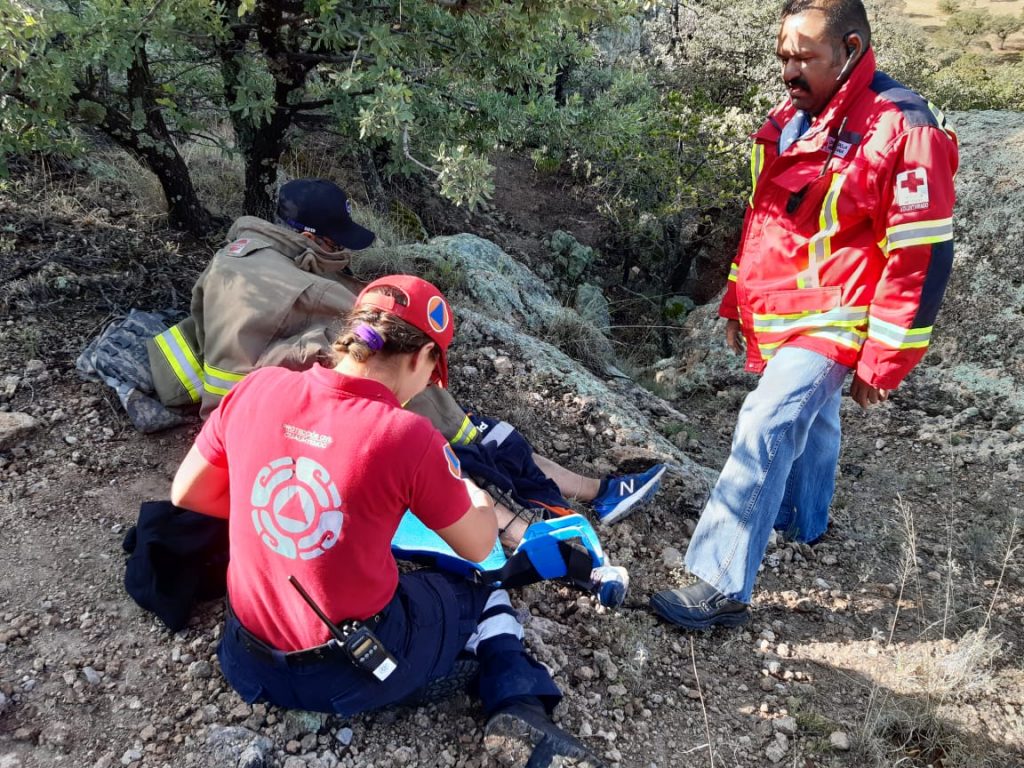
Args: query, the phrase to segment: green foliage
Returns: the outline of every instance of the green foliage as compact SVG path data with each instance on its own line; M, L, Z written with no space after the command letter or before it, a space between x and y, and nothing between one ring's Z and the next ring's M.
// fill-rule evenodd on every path
M532 112L552 110L549 92L558 69L581 49L577 34L595 23L611 21L635 7L629 0L569 0L559 3L489 0L461 3L455 13L439 2L392 0L376 4L346 4L333 0L228 0L216 4L201 0L155 3L138 0L85 0L33 15L10 0L0 0L0 15L10 33L0 44L1 154L5 155L72 141L72 124L96 126L143 149L160 148L168 139L152 129L151 118L158 111L174 141L197 140L220 143L210 127L229 117L253 179L269 179L294 124L328 130L349 139L393 147L391 172L407 173L430 167L443 194L470 205L491 194L486 154L498 144L516 145Z
M1024 16L1019 17L1006 14L994 14L989 21L989 30L999 41L999 48L1003 50L1008 37L1024 29Z
M955 12L947 21L945 29L953 37L962 41L972 41L990 32L991 14L983 9L970 9Z

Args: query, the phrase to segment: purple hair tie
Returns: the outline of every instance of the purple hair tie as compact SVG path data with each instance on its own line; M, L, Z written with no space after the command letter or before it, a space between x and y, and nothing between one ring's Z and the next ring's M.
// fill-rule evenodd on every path
M368 347L373 351L378 351L382 349L385 343L384 339L377 330L365 323L361 323L353 331L355 335L365 342Z

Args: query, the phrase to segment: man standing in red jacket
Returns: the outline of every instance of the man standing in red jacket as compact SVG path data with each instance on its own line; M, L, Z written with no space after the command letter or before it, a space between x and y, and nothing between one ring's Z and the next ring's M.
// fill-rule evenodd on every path
M743 401L729 458L691 540L685 563L699 581L685 588L661 591L651 597L652 608L667 621L692 630L747 622L754 581L773 527L794 541L813 542L826 532L840 445L840 397L844 378L853 370L850 396L863 408L885 400L925 353L953 263L953 179L958 163L957 139L935 106L876 69L867 14L861 0L790 0L783 6L777 53L789 95L754 136L751 164L753 188L737 255L721 307L728 347L740 354L746 346L747 371L763 374L757 388Z

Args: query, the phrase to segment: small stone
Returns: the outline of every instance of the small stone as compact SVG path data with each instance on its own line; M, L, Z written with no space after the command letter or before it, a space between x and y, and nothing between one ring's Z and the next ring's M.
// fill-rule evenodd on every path
M692 538L697 526L697 520L690 518L686 518L683 522L684 527L688 538Z
M596 675L595 671L591 667L584 665L576 669L575 674L576 678L582 681L589 681L594 679Z
M783 658L787 658L791 655L791 651L790 646L786 643L779 643L777 647L776 652L778 656Z
M213 671L212 666L209 661L202 660L201 660L190 663L188 669L189 676L195 679L207 679L212 677Z
M148 723L140 732L140 738L145 742L151 741L155 738L156 734L156 729L154 725Z
M822 564L826 566L834 566L838 564L838 559L835 555L827 554L822 557L821 560Z
M66 723L57 721L50 724L42 729L39 735L39 742L42 744L48 744L56 747L63 748L70 744L72 736L72 729L70 725Z
M832 747L838 751L846 751L850 750L851 746L850 738L846 732L840 731L836 731L830 734L829 741Z
M794 717L790 716L786 716L784 717L778 718L773 721L773 726L776 732L791 736L795 735L797 731L797 723Z
M124 752L120 760L122 765L127 766L142 759L143 755L142 750L135 748L130 748Z
M782 744L773 741L766 749L766 755L772 764L780 763L785 757L787 749Z
M352 744L354 734L351 728L347 727L343 727L337 732L336 739L341 745L346 747Z
M416 756L416 752L412 747L406 746L402 746L394 751L392 754L392 759L400 766L408 765L414 761Z
M762 691L769 692L773 691L775 688L775 684L774 680L770 677L761 677L759 682L759 686Z
M669 546L662 549L662 560L665 566L670 569L679 569L683 567L684 560L683 555L679 550L674 547Z
M815 588L826 591L828 591L832 589L831 585L826 581L820 577L814 579L814 584Z
M304 758L296 756L290 756L284 761L283 768L307 768L307 763Z
M288 710L283 716L284 730L284 736L286 740L298 739L308 733L318 733L323 726L325 716L319 713L300 710Z
M82 671L87 682L91 685L98 685L102 682L102 677L92 666L85 666Z
M942 576L939 572L932 570L934 571L930 571L926 574L926 578L934 582L938 582L942 580Z
M513 374L514 370L513 364L510 358L506 356L498 356L493 359L492 363L497 374L503 376L509 376Z

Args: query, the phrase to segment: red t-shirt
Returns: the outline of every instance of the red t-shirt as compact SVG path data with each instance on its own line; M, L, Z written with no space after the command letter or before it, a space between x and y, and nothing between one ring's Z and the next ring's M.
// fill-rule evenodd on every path
M227 577L231 606L244 626L274 647L287 652L312 647L328 641L330 633L287 580L292 574L334 622L371 617L388 603L397 587L398 571L389 546L404 511L409 507L430 528L439 529L455 523L471 507L455 455L440 433L423 417L403 410L392 392L375 380L348 376L317 366L301 373L275 367L256 370L234 387L208 419L195 443L206 461L228 469L230 488L230 560Z

